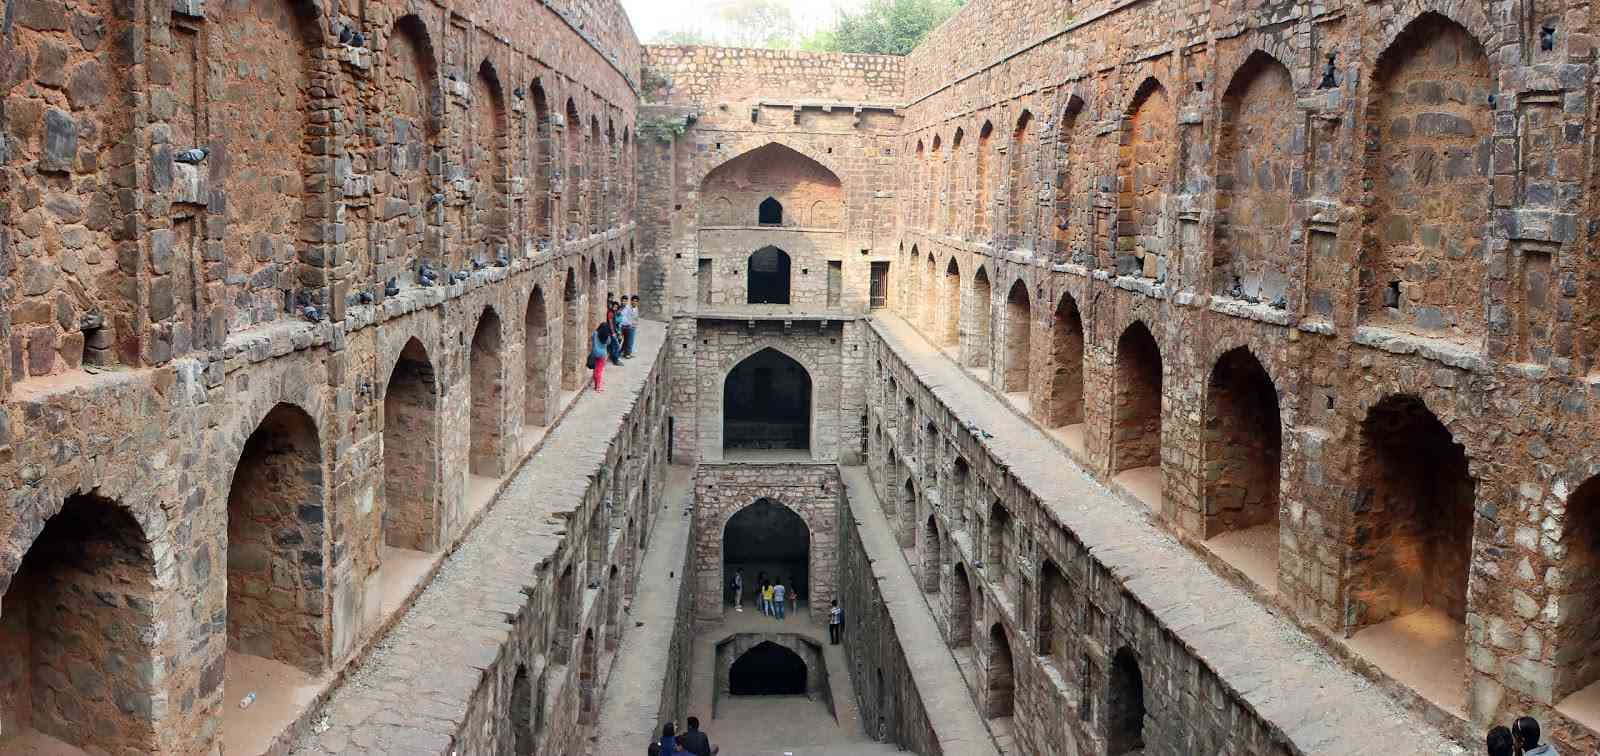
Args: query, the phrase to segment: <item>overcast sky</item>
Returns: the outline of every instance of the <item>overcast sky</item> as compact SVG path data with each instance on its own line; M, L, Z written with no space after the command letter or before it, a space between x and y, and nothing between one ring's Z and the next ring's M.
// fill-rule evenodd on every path
M719 27L717 11L721 4L718 0L621 0L640 42L648 43L660 32L696 29L715 35ZM792 15L803 33L812 31L833 19L838 8L858 8L863 0L788 0Z

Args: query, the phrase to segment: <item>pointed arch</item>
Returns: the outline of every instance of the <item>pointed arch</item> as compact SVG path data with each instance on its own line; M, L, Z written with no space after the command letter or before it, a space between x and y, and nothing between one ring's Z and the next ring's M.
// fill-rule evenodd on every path
M1031 130L1033 118L1030 110L1024 109L1019 115L1011 136L1011 142L1008 148L1008 212L1005 247L1012 248L1022 246L1024 237L1029 233L1028 214L1034 203L1028 199L1033 182L1027 171L1028 159L1026 153L1031 150L1032 142Z
M813 419L813 382L810 373L804 365L779 349L767 347L747 356L728 371L723 380L723 451L746 449L788 449L810 451Z
M979 129L976 149L975 172L976 194L972 236L980 240L987 240L992 234L988 211L990 200L990 188L991 178L989 174L990 155L993 148L992 141L993 127L991 122L986 120ZM1007 202L1014 202L1015 198L1008 195Z
M227 523L227 630L229 651L280 661L315 675L325 666L328 656L325 597L322 589L327 538L325 526L326 494L322 448L315 420L299 406L281 403L272 408L245 441L229 487Z
M1138 468L1160 468L1163 383L1163 366L1160 348L1143 321L1135 321L1126 328L1117 343L1115 383L1114 424L1112 430L1113 454L1112 466L1114 474Z
M1223 296L1273 302L1287 295L1292 190L1290 184L1297 149L1295 133L1300 124L1293 81L1287 66L1260 49L1251 54L1234 74L1222 98L1216 188L1219 197L1210 290Z
M961 151L964 133L963 128L957 127L953 135L946 164L947 168L944 185L946 199L945 206L946 212L941 230L948 235L956 235L959 231L957 222L959 206L963 204L960 195L960 181L964 178L960 164L962 157Z
M403 212L386 212L374 221L371 233L385 263L369 262L380 271L376 281L400 274L404 281L424 256L425 240L430 216L425 207L432 196L442 190L427 172L428 163L438 147L443 98L438 71L438 59L425 22L415 14L400 15L389 30L380 67L382 107L389 116L382 126L385 156L380 169L388 174L373 182L374 206L403 208Z
M1031 298L1025 281L1017 278L1008 292L1006 304L1004 359L1002 367L1001 390L1007 393L1020 393L1026 396L1029 390L1029 367L1031 360L1031 343L1032 321Z
M1047 412L1047 425L1053 429L1084 423L1085 394L1084 383L1085 362L1085 337L1082 319L1077 303L1070 293L1063 293L1053 317L1051 332L1052 341L1050 353L1051 371Z
M960 342L961 304L963 291L960 267L956 256L952 254L948 261L945 270L944 285L939 298L942 302L941 313L943 328L938 341L944 347L958 347Z
M756 250L746 259L747 277L747 303L752 304L771 304L788 305L791 301L791 289L792 273L790 256L780 248L768 245Z
M531 228L536 252L547 252L553 247L552 230L555 223L555 199L552 182L552 168L559 163L555 155L557 145L552 132L550 107L547 95L540 79L534 79L529 88L533 105L534 131L532 162L534 179L530 192L533 196L533 221Z
M548 321L548 307L542 286L535 285L530 295L524 317L524 379L525 383L523 424L531 426L543 426L548 424L554 397L551 391L550 359L553 351L552 336Z
M437 549L441 536L439 521L443 463L439 452L441 387L426 349L418 339L412 337L401 349L384 387L383 444L384 486L384 506L381 517L384 545L388 548L428 552Z
M970 295L971 307L970 328L965 331L966 338L962 348L967 366L973 368L988 368L990 364L992 329L992 288L989 275L984 266L980 265L973 276Z
M564 356L560 370L562 391L577 392L583 385L582 371L589 343L586 334L583 297L577 281L577 272L571 267L567 267L562 291L563 307L562 350Z
M145 678L140 671L161 668L154 641L162 634L157 625L160 596L155 558L149 539L134 514L118 502L91 493L68 496L60 510L46 520L11 575L1 575L0 612L0 657L6 660L0 676L0 700L5 702L6 739L32 731L94 752L157 752L156 721L148 711L140 713L136 704L160 699L155 677ZM200 538L186 558L195 564L212 564L211 542Z
M1166 90L1155 77L1148 77L1141 83L1122 122L1122 136L1118 156L1118 183L1123 189L1119 192L1117 230L1119 256L1117 266L1117 273L1156 277L1165 273L1167 236L1162 233L1161 225L1176 159L1176 117Z
M974 605L973 588L965 564L959 562L953 567L948 634L950 646L958 649L971 645L972 637Z
M501 320L492 307L487 307L480 316L471 341L470 360L470 393L469 466L472 474L492 478L500 476L504 434L504 377L502 367L502 348L503 340Z
M472 233L469 254L472 259L486 264L503 253L508 254L507 216L509 212L506 195L510 173L506 158L509 149L508 116L504 93L499 76L492 63L486 57L480 64L473 82L471 106L472 138L477 148L469 151L470 170L474 180Z
M1013 716L1014 711L1015 685L1014 662L1010 639L1006 630L1001 623L997 622L991 625L989 636L989 656L987 674L986 714L991 719L999 719Z

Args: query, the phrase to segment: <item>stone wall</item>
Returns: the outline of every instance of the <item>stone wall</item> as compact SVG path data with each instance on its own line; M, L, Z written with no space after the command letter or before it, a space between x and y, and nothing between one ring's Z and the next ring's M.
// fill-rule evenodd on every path
M723 575L723 533L729 519L763 497L800 516L809 534L808 576L809 594L801 597L808 602L809 614L813 622L826 623L829 602L835 597L838 539L836 531L842 486L836 466L821 464L699 464L695 482L696 531L694 538L696 598L694 614L697 621L713 622L721 619L731 576ZM748 591L756 576L746 575Z
M723 459L724 416L722 407L727 376L740 362L765 349L773 349L800 364L809 376L812 385L810 445L810 458L820 461L847 461L859 458L861 440L860 419L864 406L860 393L862 357L860 323L854 320L798 319L793 321L716 319L681 316L674 318L669 335L676 376L694 376L694 380L679 379L671 388L675 421L675 448L685 456L704 462Z
M881 593L879 575L867 553L849 506L839 508L839 554L837 596L846 621L843 642L861 720L869 735L883 742L891 742L902 749L926 756L938 756L943 753L942 745L930 719L927 704L908 663L902 641Z
M871 263L892 263L894 165L901 120L893 104L899 85L897 59L875 56L844 56L801 52L647 46L646 51L647 101L638 122L658 139L641 143L644 205L646 252L664 274L663 306L670 312L745 310L748 257L766 245L783 249L791 258L793 296L787 309L867 311ZM761 225L757 205L769 196L781 201L784 212L781 224ZM665 124L681 125L682 131L655 128Z
M1353 5L1046 2L1021 13L1001 2L971 2L908 57L899 192L899 311L1009 397L1107 483L1149 505L1198 551L1416 707L1468 733L1528 712L1580 751L1599 742L1570 693L1595 681L1590 648L1564 614L1590 599L1564 588L1558 574L1590 564L1576 493L1595 475L1590 386L1599 356L1584 282L1595 276L1579 189L1594 180L1580 156L1591 129L1592 22L1545 7L1417 1ZM1360 631L1421 610L1465 648L1438 660L1460 676L1436 689L1362 654ZM1398 471L1424 457L1436 475L1414 491Z
M105 669L83 679L131 703L119 748L177 753L204 752L218 744L226 653L266 655L313 675L334 674L361 656L392 615L380 595L400 547L437 559L468 531L497 485L560 416L559 373L593 309L635 278L632 145L638 47L612 4L591 3L585 34L544 5L409 6L369 4L355 17L323 2L179 3L123 9L104 3L46 0L8 4L0 129L0 332L0 441L7 502L0 510L0 592L47 601L66 583L31 579L73 528L46 526L80 496L135 523L145 579L126 591L141 606L127 658L165 660L133 682ZM567 238L552 222L580 201L611 210L607 219ZM33 685L9 677L0 684L10 733ZM584 120L607 124L581 141L558 115L569 99ZM67 724L54 730L88 738L95 729ZM12 626L3 634L8 655L20 643Z
M644 64L655 78L649 91L651 101L676 104L734 103L749 100L798 98L817 101L899 103L902 95L904 60L898 56L821 53L798 50L652 45L644 48Z

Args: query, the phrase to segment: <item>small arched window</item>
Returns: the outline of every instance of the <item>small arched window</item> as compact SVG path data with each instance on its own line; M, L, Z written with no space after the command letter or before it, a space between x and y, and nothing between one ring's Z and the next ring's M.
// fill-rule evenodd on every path
M772 197L768 197L760 203L758 210L758 224L764 226L778 226L783 224L783 209L781 203Z

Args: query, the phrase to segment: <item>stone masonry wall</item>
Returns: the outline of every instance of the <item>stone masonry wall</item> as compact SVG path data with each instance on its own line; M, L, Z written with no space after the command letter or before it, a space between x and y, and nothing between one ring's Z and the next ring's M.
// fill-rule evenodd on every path
M1579 751L1600 741L1568 696L1598 679L1569 613L1582 604L1560 575L1590 563L1575 493L1596 475L1591 386L1600 356L1588 286L1597 273L1580 189L1596 179L1584 155L1592 133L1593 19L1556 6L1403 0L1365 4L1117 2L970 3L905 59L905 127L899 150L897 307L932 340L951 344L981 379L1003 389L1106 483L1145 501L1197 551L1414 706L1475 737L1485 726L1528 712ZM1365 657L1351 638L1394 613L1435 611L1466 649L1441 660L1459 681L1419 693L1416 680ZM1408 448L1430 460L1429 517L1404 503ZM1230 539L1260 538L1264 569L1244 564L1226 549ZM1369 568L1375 549L1393 561ZM1394 533L1378 547L1369 533ZM1261 443L1279 436L1277 455Z
M812 621L825 624L829 605L837 593L838 514L843 489L836 466L829 464L701 464L697 467L695 483L696 529L694 537L696 600L693 613L698 621L720 621L731 576L724 576L722 552L724 530L728 519L759 499L767 499L799 515L809 532L809 595L804 595Z
M135 710L128 748L165 753L207 752L218 742L226 657L230 651L270 655L312 674L335 673L362 655L387 621L381 593L388 548L420 548L433 560L457 542L481 511L481 501L559 416L562 343L592 326L579 315L564 329L561 291L572 280L573 313L583 313L637 277L631 184L632 156L639 51L615 4L589 3L585 32L546 5L364 5L357 11L320 2L113 4L75 0L31 0L7 5L0 79L0 333L0 489L0 596L54 590L25 572L57 544L53 529L35 554L32 546L69 500L85 495L136 521L152 587L128 658L164 659L127 685L112 669L81 678L84 685L112 686ZM592 176L589 201L609 192L609 223L566 239L551 224L582 197L576 175ZM583 119L607 123L583 151L564 150L568 100ZM295 639L285 644L264 623L268 616ZM386 467L415 486L386 487ZM6 679L0 709L18 700Z
M648 177L641 209L649 242L643 248L664 275L663 307L669 312L746 308L745 275L750 254L768 245L783 249L792 259L792 308L866 311L871 263L892 263L894 165L901 120L893 104L899 85L897 59L879 56L845 56L801 52L647 46L646 52L647 101L639 120L648 133L654 124L687 124L682 134L659 130L654 144L641 142L642 173ZM758 225L756 205L770 195L784 202L782 226ZM837 277L836 296L829 297L830 276Z
M714 461L723 459L723 399L727 375L743 360L765 349L772 348L798 362L809 375L812 384L810 456L817 461L849 461L860 457L862 400L860 392L861 324L854 320L804 319L787 323L769 320L727 320L681 316L673 319L669 336L675 375L695 377L679 379L671 388L675 421L674 446L687 459Z

